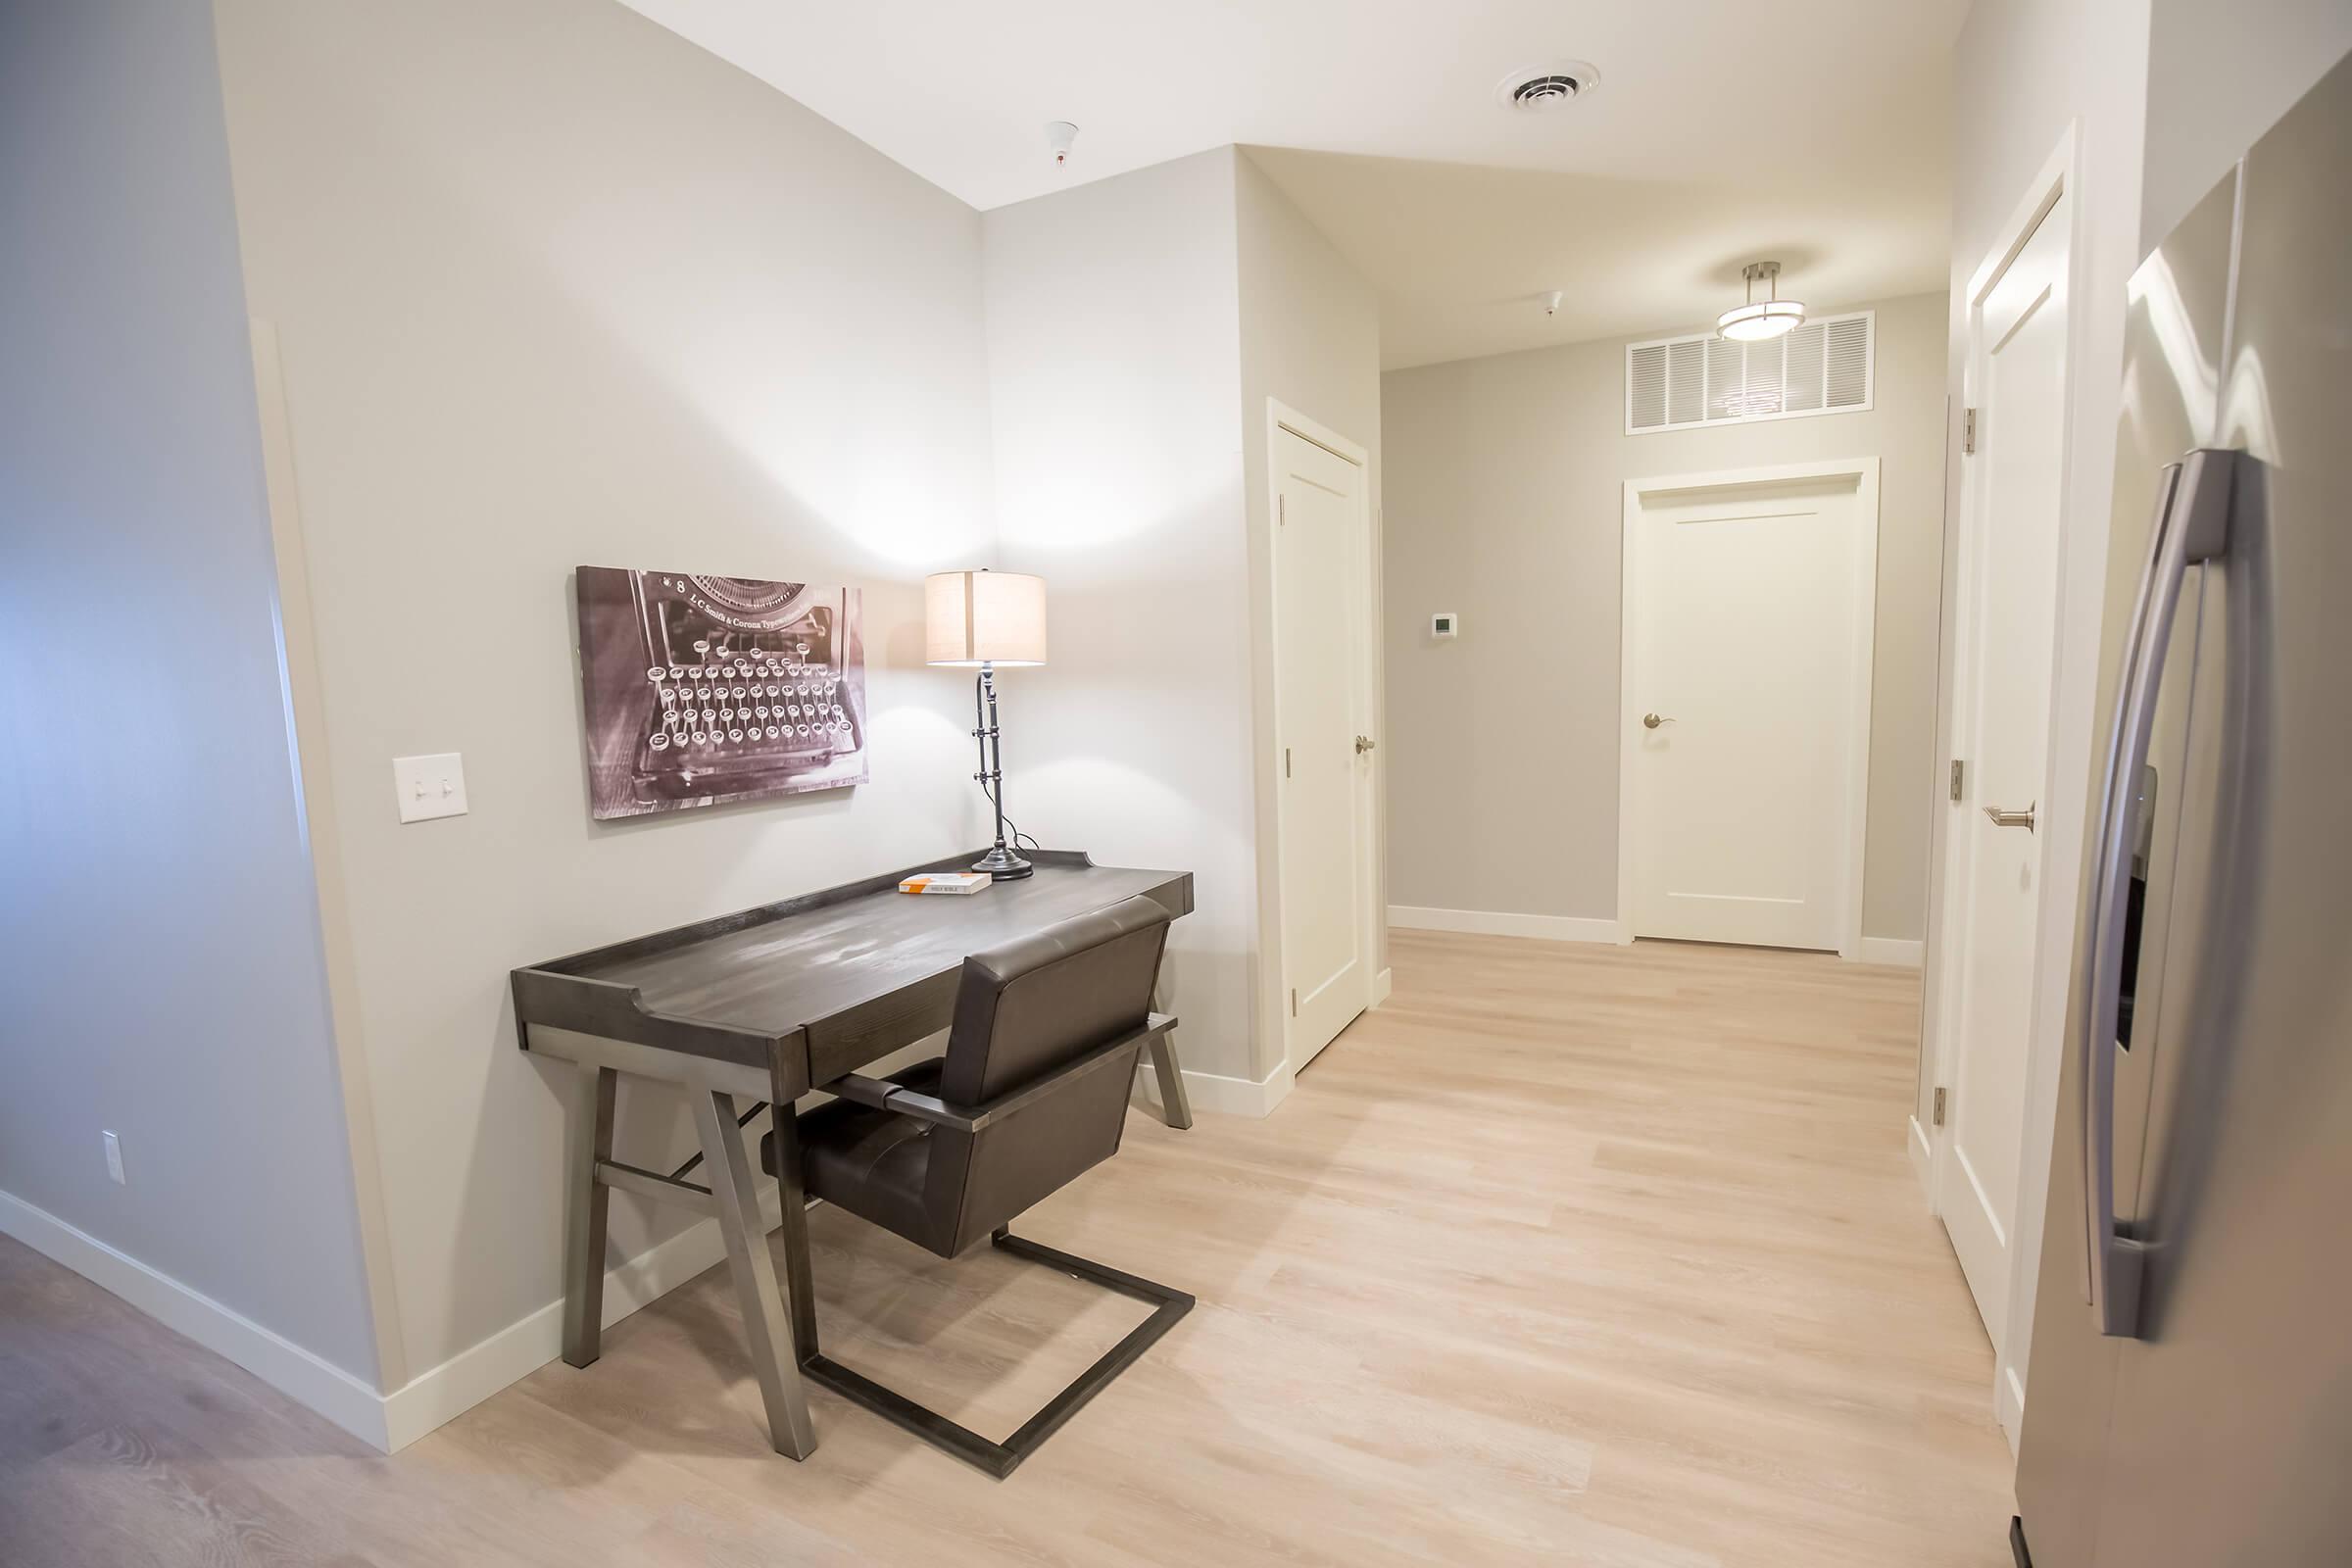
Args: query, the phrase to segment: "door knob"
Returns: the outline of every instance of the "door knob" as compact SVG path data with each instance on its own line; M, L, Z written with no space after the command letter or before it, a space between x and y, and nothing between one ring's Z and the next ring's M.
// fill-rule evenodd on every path
M1644 728L1654 730L1663 724L1674 722L1672 718L1663 716L1653 711L1643 714L1642 721Z
M1374 749L1376 742L1370 738L1358 734L1354 739L1354 752L1360 756Z
M2023 827L2030 831L2034 830L2037 805L2035 801L2023 810L2011 810L1988 806L1983 808L1986 817L1999 827Z

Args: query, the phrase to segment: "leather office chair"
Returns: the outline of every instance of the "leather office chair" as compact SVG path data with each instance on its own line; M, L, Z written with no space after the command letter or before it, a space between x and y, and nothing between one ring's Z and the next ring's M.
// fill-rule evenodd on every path
M1177 1020L1149 1010L1170 916L1158 903L1138 896L964 960L946 1054L880 1080L855 1074L819 1086L839 1098L797 1118L801 1172L807 1192L948 1258L956 1257L987 1236L999 1248L1153 1304L1150 1317L1004 1443L994 1443L818 1353L811 1312L796 1328L804 1373L930 1443L1003 1478L1191 1308L1193 1297L1009 1235L1012 1218L1118 1151L1139 1052ZM761 1142L762 1164L775 1174L779 1141L772 1131Z

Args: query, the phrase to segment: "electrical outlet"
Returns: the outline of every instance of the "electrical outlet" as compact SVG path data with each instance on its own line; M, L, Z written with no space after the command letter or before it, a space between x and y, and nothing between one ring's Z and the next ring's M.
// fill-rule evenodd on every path
M114 1131L108 1130L102 1132L107 1169L113 1181L119 1185L126 1184L119 1137Z

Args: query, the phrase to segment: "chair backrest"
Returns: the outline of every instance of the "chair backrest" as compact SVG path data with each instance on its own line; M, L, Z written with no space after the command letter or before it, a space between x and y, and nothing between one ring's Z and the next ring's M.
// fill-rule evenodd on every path
M1148 1020L1170 917L1163 906L1140 896L965 959L939 1089L943 1102L972 1111L1035 1086L1017 1110L970 1134L936 1132L924 1197L939 1250L952 1256L1118 1150L1140 1043L1110 1058L1084 1059L1108 1043L1137 1036Z

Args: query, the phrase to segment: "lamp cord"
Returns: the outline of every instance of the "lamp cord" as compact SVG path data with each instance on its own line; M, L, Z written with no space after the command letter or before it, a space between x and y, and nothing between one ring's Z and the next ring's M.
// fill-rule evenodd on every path
M1009 845L1015 849L1038 850L1042 848L1035 839L1019 830L1010 817L1006 816L1004 820ZM980 786L993 810L996 807L996 796L984 779Z

